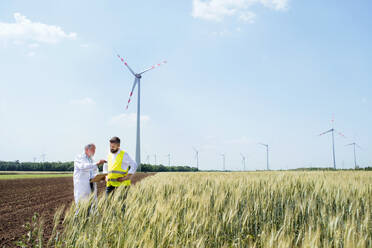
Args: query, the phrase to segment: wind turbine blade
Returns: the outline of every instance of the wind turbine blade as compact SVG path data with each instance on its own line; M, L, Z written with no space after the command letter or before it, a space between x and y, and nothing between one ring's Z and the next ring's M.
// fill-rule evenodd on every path
M269 145L262 143L257 143L266 147Z
M363 148L357 144L355 144L359 149L363 150Z
M347 138L343 133L336 131L337 134L346 139Z
M354 143L349 143L351 144L347 144L344 146L350 146L356 144Z
M150 70L155 69L155 68L167 63L167 61L161 61L163 62L154 65L150 67L139 73L139 75L141 75L146 72Z
M138 82L138 78L135 78L132 88L132 89L130 93L129 99L127 104L126 109L127 110L131 101L131 98L133 94L133 92Z
M124 59L125 58L122 58L118 53L117 55L118 57L124 64L134 76L136 76L135 72L134 72Z
M333 129L331 129L329 130L324 132L318 135L321 136L328 133L333 131Z

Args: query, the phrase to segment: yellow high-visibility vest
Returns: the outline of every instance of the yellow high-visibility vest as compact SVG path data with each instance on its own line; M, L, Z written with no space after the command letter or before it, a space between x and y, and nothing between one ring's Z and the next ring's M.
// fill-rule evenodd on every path
M116 187L122 186L122 185L126 186L130 186L131 184L131 180L126 180L120 183L117 179L121 177L127 176L129 168L129 165L127 169L128 170L123 170L121 166L122 166L122 162L124 157L125 151L121 150L117 156L116 157L114 161L113 160L113 154L111 153L109 154L108 159L108 180L106 184L107 187L111 186Z

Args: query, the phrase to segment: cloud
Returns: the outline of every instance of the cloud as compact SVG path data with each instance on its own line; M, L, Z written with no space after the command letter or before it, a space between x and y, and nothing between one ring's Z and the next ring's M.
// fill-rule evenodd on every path
M137 114L133 113L128 114L124 113L113 117L109 120L109 125L118 125L128 127L134 127L136 126L137 118ZM150 117L146 115L141 115L140 118L141 124L144 124L149 122L150 121Z
M250 10L253 5L258 5L278 11L287 9L289 0L193 0L192 16L197 19L203 19L203 20L220 22L226 17L237 16L241 20L249 23L253 23L257 15Z
M9 40L18 43L22 43L23 41L45 43L54 44L66 39L68 40L72 40L76 39L77 35L76 33L67 33L63 31L61 27L52 25L48 25L43 23L37 22L33 22L26 17L19 13L15 13L14 16L15 22L13 23L0 22L0 40Z
M254 23L256 18L256 14L252 12L248 11L244 13L242 13L240 14L239 19L245 22L252 23Z
M92 99L88 97L85 97L85 98L73 100L70 100L70 104L75 105L94 105L95 103L96 102Z

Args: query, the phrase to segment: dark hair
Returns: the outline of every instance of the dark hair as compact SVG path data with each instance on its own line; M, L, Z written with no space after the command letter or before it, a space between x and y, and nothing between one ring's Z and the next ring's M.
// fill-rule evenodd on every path
M120 144L120 138L119 138L115 136L116 137L112 137L110 140L110 143L113 143Z

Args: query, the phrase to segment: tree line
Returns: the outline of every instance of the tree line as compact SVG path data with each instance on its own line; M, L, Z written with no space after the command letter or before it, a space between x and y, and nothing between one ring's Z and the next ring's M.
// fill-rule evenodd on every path
M31 162L9 161L0 161L0 171L74 171L74 162ZM186 166L167 166L161 165L141 164L141 171L144 172L185 172L198 171L198 169L194 167ZM102 170L102 167L99 168Z

